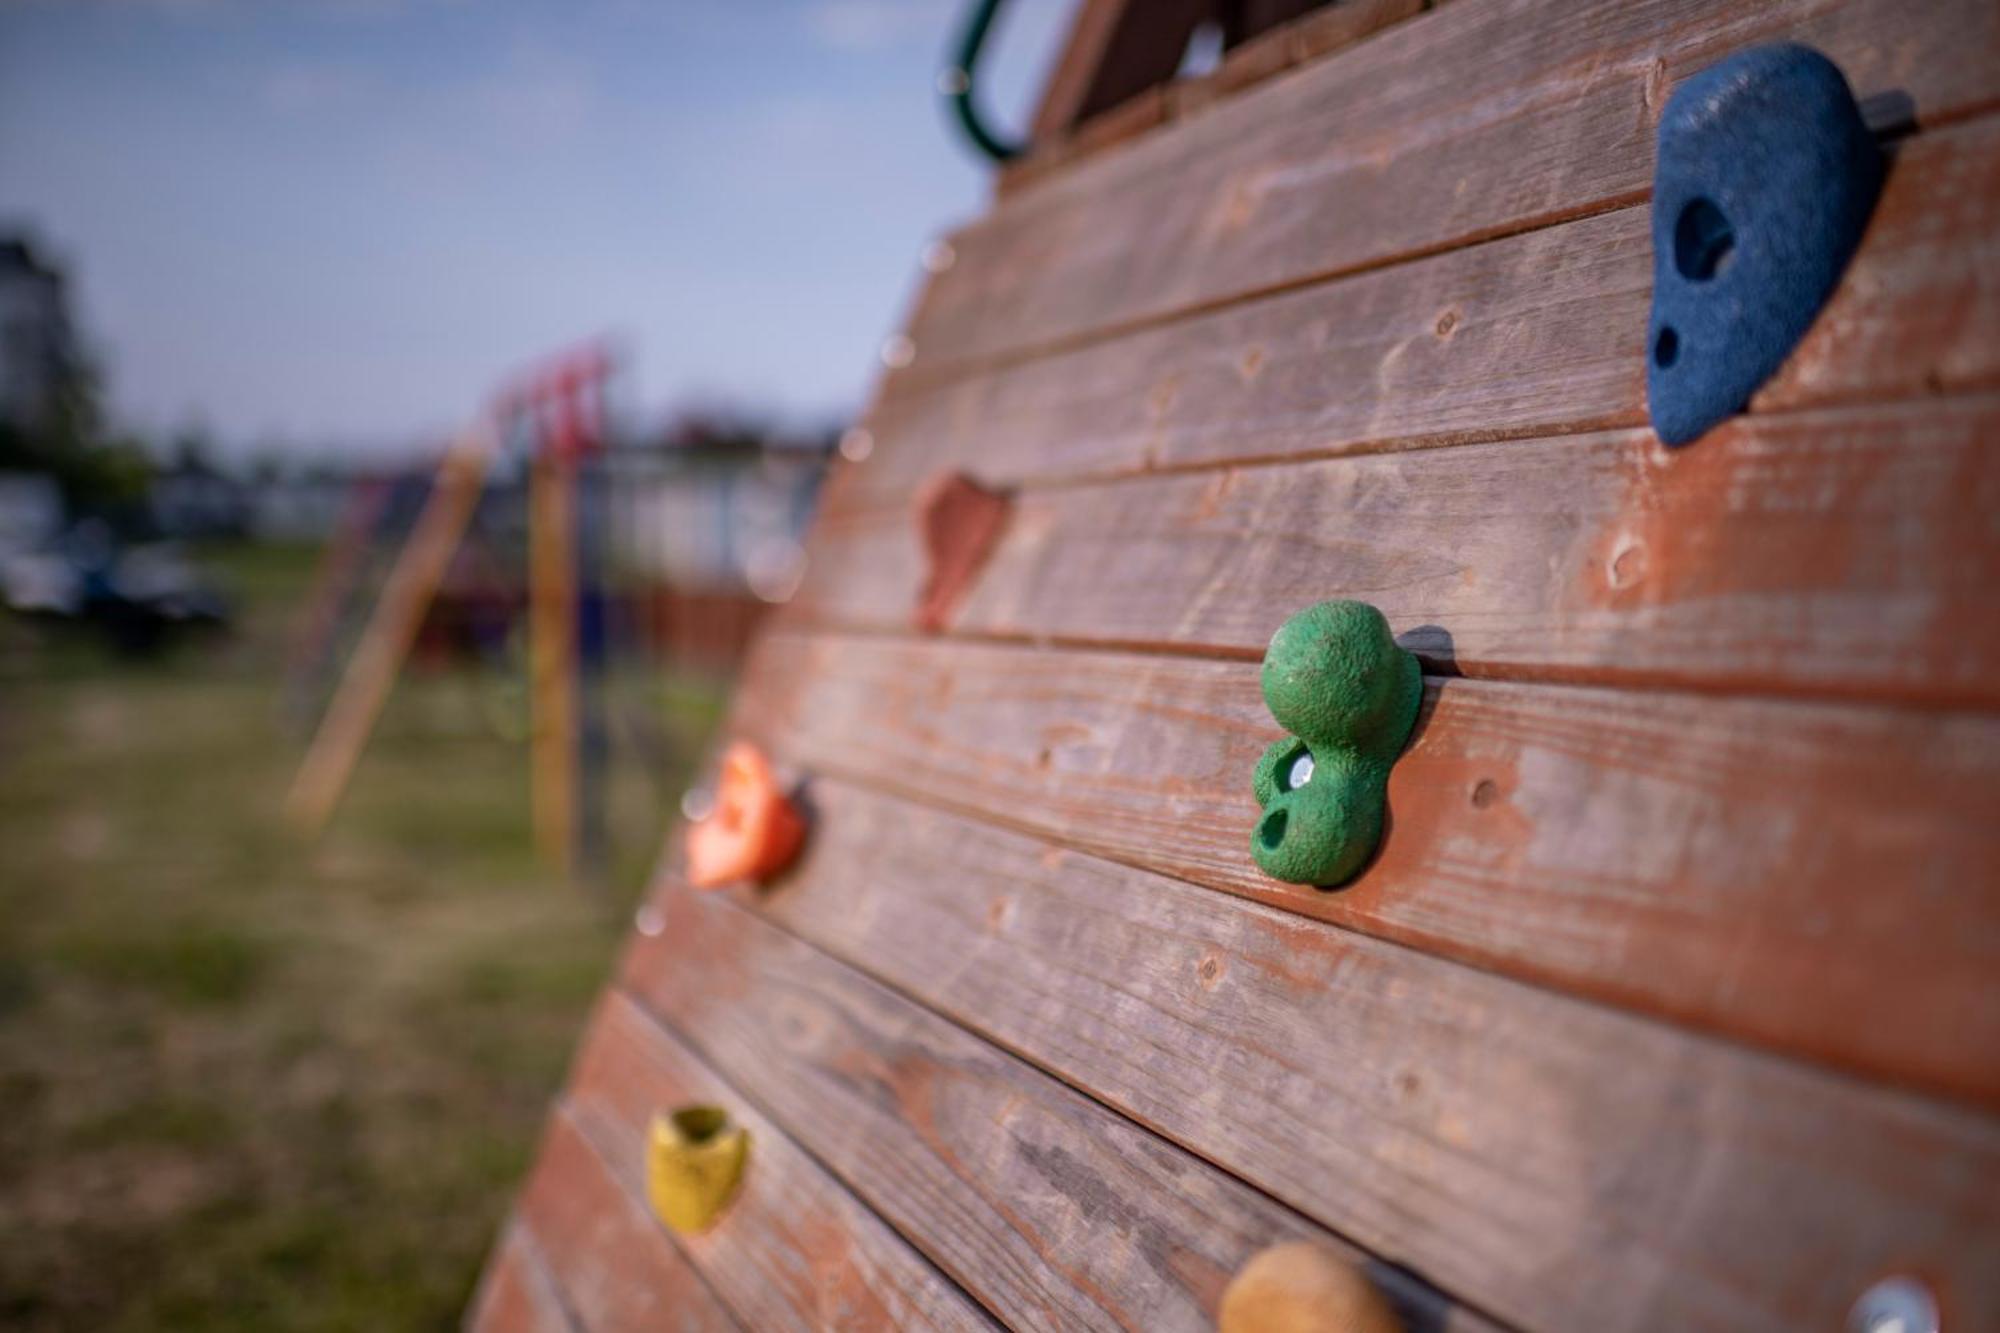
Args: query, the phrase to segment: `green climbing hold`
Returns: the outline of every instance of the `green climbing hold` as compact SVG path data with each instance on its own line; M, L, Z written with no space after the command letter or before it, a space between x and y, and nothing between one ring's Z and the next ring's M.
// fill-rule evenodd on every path
M1331 600L1294 614L1276 633L1265 655L1261 676L1263 697L1274 719L1291 734L1269 747L1257 766L1252 785L1263 812L1252 835L1252 855L1265 874L1287 882L1332 888L1353 879L1373 853L1381 837L1388 773L1414 727L1423 694L1418 659L1395 644L1383 614L1367 603Z

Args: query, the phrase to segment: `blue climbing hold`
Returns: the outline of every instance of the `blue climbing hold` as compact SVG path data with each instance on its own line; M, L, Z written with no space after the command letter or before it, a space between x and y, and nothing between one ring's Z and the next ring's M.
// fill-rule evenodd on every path
M1648 399L1653 428L1667 445L1683 445L1743 408L1806 333L1858 245L1882 184L1883 159L1837 66L1805 45L1777 44L1746 49L1694 75L1675 88L1660 123L1652 212L1654 285L1648 344Z

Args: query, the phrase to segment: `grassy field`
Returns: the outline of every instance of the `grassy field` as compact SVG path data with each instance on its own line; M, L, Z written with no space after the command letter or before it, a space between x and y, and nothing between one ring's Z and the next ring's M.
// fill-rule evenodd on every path
M519 699L472 675L405 677L328 837L310 852L286 837L276 809L303 743L280 723L278 677L291 617L310 569L306 552L236 551L219 561L240 606L234 633L137 666L0 622L0 1327L11 1329L432 1329L454 1327L643 878L682 775L615 766L610 799L615 866L609 906L596 906L537 867L528 842L525 748L492 722ZM649 687L675 764L688 764L716 711L713 689Z

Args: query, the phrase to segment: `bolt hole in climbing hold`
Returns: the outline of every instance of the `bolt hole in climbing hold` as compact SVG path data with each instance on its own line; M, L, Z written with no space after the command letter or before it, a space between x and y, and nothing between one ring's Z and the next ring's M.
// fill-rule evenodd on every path
M1259 838L1263 846L1268 850L1275 850L1282 844L1288 820L1287 811L1280 809L1269 813L1259 826Z
M1674 232L1674 252L1677 271L1689 281L1704 282L1715 278L1728 268L1736 250L1734 229L1722 211L1708 197L1696 196L1688 201L1679 214Z
M673 1111L671 1118L676 1128L691 1144L700 1145L713 1139L727 1128L729 1124L727 1113L717 1106L692 1106Z
M1679 339L1676 330L1669 325L1660 329L1655 341L1653 355L1655 363L1663 369L1672 367L1678 359L1679 349Z

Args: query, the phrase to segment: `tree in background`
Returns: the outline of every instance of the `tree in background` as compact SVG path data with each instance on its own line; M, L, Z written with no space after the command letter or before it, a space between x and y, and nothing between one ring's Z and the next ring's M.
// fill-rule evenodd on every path
M0 470L35 473L54 477L71 512L117 513L135 511L154 469L140 442L109 431L102 408L101 376L78 339L69 308L67 279L62 270L40 255L25 236L0 237Z

